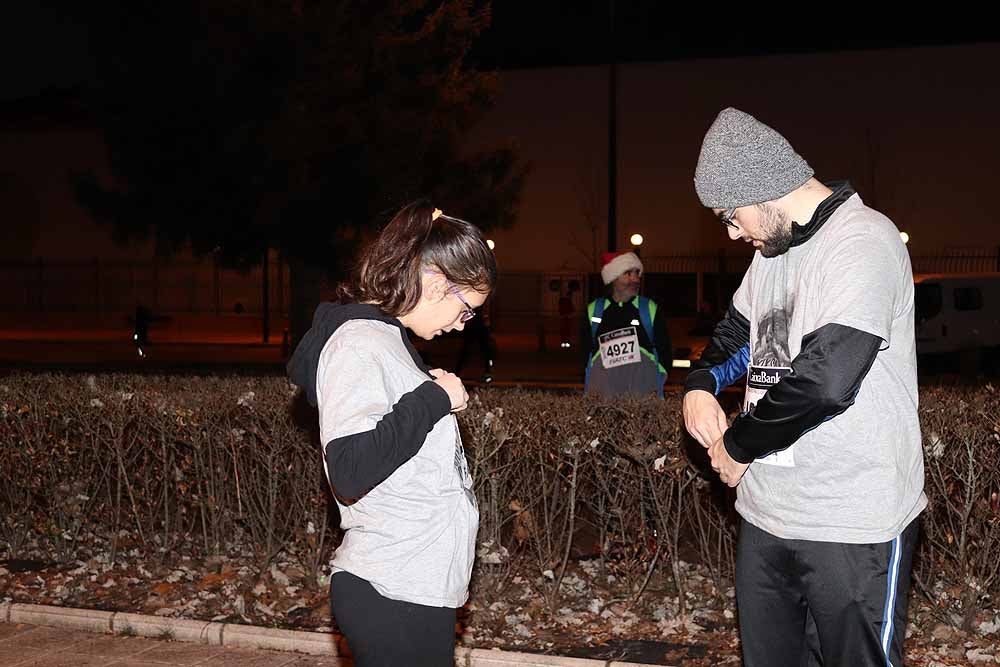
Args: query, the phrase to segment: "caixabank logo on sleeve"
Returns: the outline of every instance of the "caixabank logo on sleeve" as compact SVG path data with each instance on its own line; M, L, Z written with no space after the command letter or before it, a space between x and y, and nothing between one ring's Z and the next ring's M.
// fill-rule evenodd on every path
M791 367L767 367L757 366L751 363L748 369L748 374L746 396L744 411L749 412L753 410L757 402L762 398L769 388L791 372Z

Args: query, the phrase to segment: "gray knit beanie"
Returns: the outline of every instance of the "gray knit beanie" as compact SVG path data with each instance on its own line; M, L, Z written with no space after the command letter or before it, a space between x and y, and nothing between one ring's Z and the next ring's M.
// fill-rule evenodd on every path
M740 207L778 199L794 190L813 176L814 171L781 134L747 114L731 107L720 112L704 138L694 178L696 191L703 205L710 208L726 209Z

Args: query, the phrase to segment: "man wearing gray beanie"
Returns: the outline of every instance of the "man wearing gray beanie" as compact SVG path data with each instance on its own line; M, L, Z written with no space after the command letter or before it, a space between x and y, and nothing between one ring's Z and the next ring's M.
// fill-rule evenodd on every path
M742 517L736 564L736 585L744 663L747 667L804 664L819 655L826 665L901 665L912 557L919 527L918 516L926 505L917 397L912 274L909 257L896 227L886 216L866 206L848 182L824 184L781 134L742 111L728 107L717 116L704 138L694 177L696 195L718 218L731 239L752 243L757 251L726 313L685 384L683 411L686 429L705 447L720 480L737 489L736 509ZM744 410L730 425L715 396L746 375Z

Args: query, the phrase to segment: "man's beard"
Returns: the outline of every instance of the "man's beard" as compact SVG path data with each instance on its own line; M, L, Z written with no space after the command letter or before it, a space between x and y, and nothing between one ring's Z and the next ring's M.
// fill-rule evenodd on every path
M623 301L629 301L639 294L639 285L631 286L633 285L627 285L613 290L615 294L616 300Z
M759 216L759 227L762 238L760 240L762 244L759 250L762 256L766 258L776 257L787 252L791 245L793 239L792 234L792 222L789 216L784 211L770 204L765 203L757 205Z

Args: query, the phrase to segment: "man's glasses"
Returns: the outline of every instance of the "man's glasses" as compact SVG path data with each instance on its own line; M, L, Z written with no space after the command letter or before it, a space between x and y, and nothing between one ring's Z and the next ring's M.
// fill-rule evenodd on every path
M730 208L724 210L717 215L719 219L725 226L736 229L738 228L736 224L733 220L733 216L735 215L736 208Z
M449 282L447 282L449 291L457 297L463 305L464 309L460 317L460 322L465 323L475 317L475 311L462 295L456 286Z

